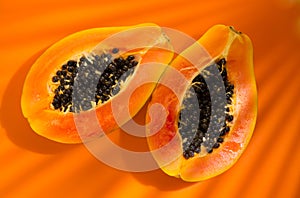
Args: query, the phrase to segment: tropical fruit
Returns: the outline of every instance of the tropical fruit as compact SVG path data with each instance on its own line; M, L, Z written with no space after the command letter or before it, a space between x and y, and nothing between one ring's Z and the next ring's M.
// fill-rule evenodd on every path
M149 75L145 74L151 65L145 63L154 63L168 64L173 56L168 39L159 26L152 24L142 24L135 26L96 28L82 31L66 37L56 43L44 52L31 67L24 84L21 103L23 114L28 120L33 130L37 133L49 139L64 143L76 143L90 140L112 131L133 117L145 103L155 87L155 83L166 67L155 67ZM152 82L146 83L138 87L145 77L151 75ZM93 117L97 117L98 122L93 122ZM112 106L112 102L117 105Z
M151 97L146 117L147 127L148 143L154 157L163 171L172 176L179 177L187 181L201 181L220 174L232 166L238 159L245 149L252 135L254 129L257 112L257 97L256 86L253 68L253 52L251 42L247 35L237 31L232 27L221 25L216 25L211 28L195 43L190 46L174 59L160 80Z

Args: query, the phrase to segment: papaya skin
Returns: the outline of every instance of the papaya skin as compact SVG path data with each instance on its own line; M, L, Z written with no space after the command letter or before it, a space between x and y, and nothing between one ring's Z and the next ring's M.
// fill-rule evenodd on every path
M79 143L90 140L101 135L99 132L100 125L104 133L108 133L118 128L120 124L123 124L136 114L142 107L145 103L155 87L155 83L150 83L142 85L136 89L130 97L128 104L124 104L128 109L128 113L120 116L121 120L115 120L111 104L113 100L119 101L122 100L122 95L127 95L127 88L122 89L120 93L104 103L99 105L94 109L82 112L76 114L71 112L66 113L50 108L50 105L53 99L53 94L49 90L49 83L55 70L65 63L73 57L92 50L103 40L117 33L130 29L138 27L152 27L154 36L158 36L162 33L160 27L154 24L147 23L134 26L95 28L78 32L64 38L53 45L44 52L36 61L32 66L25 80L22 93L21 104L23 114L28 120L32 129L38 134L52 140L63 143ZM127 53L140 56L139 64L136 69L138 73L141 64L149 62L157 62L162 61L163 64L168 64L171 60L174 54L170 51L157 49L137 49L126 53L121 55L125 57ZM160 68L155 74L154 79L158 80L165 68ZM134 81L139 79L139 75L133 75L131 80L127 83L129 88ZM88 120L96 116L100 123L89 123ZM126 47L126 42L124 43L118 43L118 48ZM74 120L77 115L81 116L76 122ZM134 41L134 38L130 38L128 42Z
M210 56L213 61L224 57L227 61L226 65L228 76L228 80L235 86L235 94L233 98L233 115L234 119L231 127L231 131L225 136L224 141L220 146L211 153L204 156L196 156L186 159L182 156L183 150L181 137L178 131L178 118L182 101L186 89L183 89L178 98L167 86L159 84L154 91L148 106L148 112L146 116L146 122L150 123L146 133L151 134L152 128L155 124L149 113L150 107L154 104L159 103L165 108L167 116L166 121L161 129L154 134L147 137L148 145L160 167L164 172L171 176L178 177L185 181L193 182L206 180L222 173L234 165L246 148L251 138L255 125L257 114L257 93L253 65L253 50L251 41L247 35L236 31L231 27L223 25L216 25L211 28L194 44L189 47L173 60L170 65L172 69L176 69L190 82L204 68L209 65L210 61L205 55L199 66L195 67L184 57L195 57L200 43ZM168 78L172 78L172 74L167 70L161 79ZM166 163L165 158L172 159ZM168 145L171 141L172 145ZM162 148L169 147L166 149Z

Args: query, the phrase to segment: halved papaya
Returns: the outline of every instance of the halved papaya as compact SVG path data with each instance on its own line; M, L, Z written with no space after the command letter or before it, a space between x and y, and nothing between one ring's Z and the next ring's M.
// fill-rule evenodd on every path
M171 61L173 54L168 39L159 26L152 24L143 24L135 26L96 28L82 31L66 37L56 43L44 52L31 67L24 84L21 102L23 114L28 120L33 130L40 135L55 141L65 143L77 143L89 140L114 130L134 116L145 103L155 87L155 83L142 83L147 71L145 63L158 63L167 64ZM151 73L153 82L157 81L166 67L155 67ZM96 116L99 122L91 123L89 119Z
M194 44L189 47L173 60L168 68L161 78L151 97L146 115L147 129L147 141L154 157L161 169L169 175L181 178L186 181L201 181L220 174L230 168L239 158L248 144L254 129L257 113L257 95L255 79L253 68L253 51L251 42L248 36L230 27L223 25L216 25L211 28Z

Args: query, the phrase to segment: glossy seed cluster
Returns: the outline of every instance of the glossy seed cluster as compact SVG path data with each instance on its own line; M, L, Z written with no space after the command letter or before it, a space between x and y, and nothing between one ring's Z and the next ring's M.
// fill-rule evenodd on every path
M212 153L214 149L218 148L224 140L224 136L230 131L230 125L229 123L233 121L232 111L231 113L230 106L232 103L232 99L234 92L234 86L228 80L226 67L226 61L224 58L217 61L217 63L207 67L198 75L193 79L192 84L183 101L183 108L180 113L178 125L183 142L183 156L187 159L192 157L203 149L208 153Z
M52 103L53 108L65 112L77 112L89 110L98 104L103 103L119 92L121 88L121 83L127 79L133 72L138 63L133 55L130 55L125 58L121 57L121 56L114 58L111 53L103 53L100 55L90 55L89 57L83 56L77 61L73 60L70 60L60 68L52 78L52 81L56 86ZM112 51L113 54L118 53L119 49L115 48Z

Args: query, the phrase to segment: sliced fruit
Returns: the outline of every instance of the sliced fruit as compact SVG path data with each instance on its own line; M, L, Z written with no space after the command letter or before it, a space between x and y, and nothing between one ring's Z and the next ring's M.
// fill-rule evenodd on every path
M82 31L69 36L56 43L44 52L31 67L24 84L21 103L23 114L28 120L33 130L37 133L49 139L64 143L76 143L90 140L116 129L134 116L145 103L155 87L155 83L147 83L140 86L135 90L131 89L136 86L137 82L141 83L146 76L144 66L148 63L155 63L168 64L173 57L168 40L160 27L154 24L143 24L135 26L98 28ZM158 80L166 67L155 67L151 77L154 82ZM95 115L99 122L92 121ZM112 107L112 100L116 104ZM118 115L116 120L114 115Z
M255 79L253 68L253 51L250 39L244 34L224 25L215 25L210 29L194 44L189 47L173 60L170 67L166 71L160 80L152 95L146 116L148 143L155 159L163 171L172 176L179 177L186 181L201 181L220 174L230 168L239 158L248 144L254 129L257 113L257 95Z

